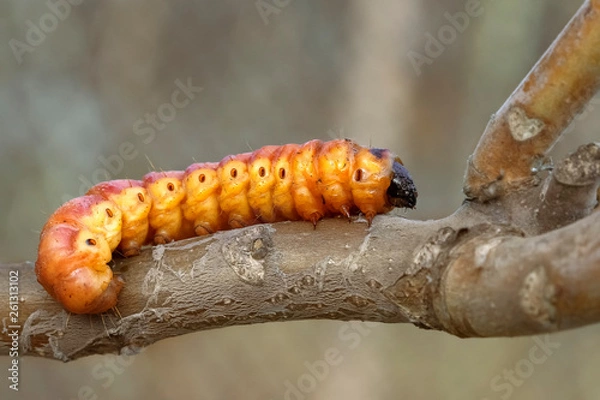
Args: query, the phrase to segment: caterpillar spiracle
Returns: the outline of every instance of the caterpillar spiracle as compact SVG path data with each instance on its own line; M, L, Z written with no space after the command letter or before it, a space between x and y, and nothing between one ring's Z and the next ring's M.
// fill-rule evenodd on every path
M124 282L122 278L114 275L109 263L115 250L127 257L138 255L143 245L158 244L255 224L289 220L306 220L315 225L323 217L341 215L349 218L359 212L364 215L369 225L376 214L388 212L394 207L415 208L417 192L411 177L399 158L386 149L364 148L349 139L327 141L313 140L301 145L266 146L250 153L227 156L218 163L195 163L184 171L150 172L141 181L125 179L102 182L91 188L85 195L66 202L52 214L42 229L35 268L38 281L67 311L79 314L102 313L114 307Z

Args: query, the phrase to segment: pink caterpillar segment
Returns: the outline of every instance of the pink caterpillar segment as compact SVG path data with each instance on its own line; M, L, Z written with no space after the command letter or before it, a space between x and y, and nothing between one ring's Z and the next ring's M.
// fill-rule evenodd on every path
M196 163L181 171L151 172L141 180L117 180L100 183L89 190L87 194L65 203L49 219L41 232L36 269L38 280L47 291L69 311L80 314L101 313L115 307L124 280L115 276L107 263L111 261L113 252L117 251L127 257L137 255L143 245L163 243L264 222L304 219L316 225L322 217L338 215L348 217L359 212L364 213L369 225L376 214L386 212L395 207L415 207L417 193L411 178L398 157L384 149L366 149L349 140L335 140L328 142L314 140L301 145L266 146L253 152L223 158L219 163Z

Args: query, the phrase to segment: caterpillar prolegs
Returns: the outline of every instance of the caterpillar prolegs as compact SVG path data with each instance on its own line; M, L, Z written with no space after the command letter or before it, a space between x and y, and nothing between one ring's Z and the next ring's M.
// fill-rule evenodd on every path
M52 214L42 229L35 268L38 281L68 311L80 314L92 314L104 312L114 307L124 282L120 277L114 276L109 264L113 252L117 251L127 257L137 255L143 245L167 243L171 241L259 223L289 220L307 220L315 226L321 218L336 215L350 216L362 212L370 225L375 214L388 212L395 207L415 208L417 192L411 177L399 158L386 149L364 148L350 140L335 140L327 142L313 140L301 145L266 146L253 152L226 157L218 163L195 163L183 171L151 172L141 180L115 180L100 183L90 189L86 195L68 201Z

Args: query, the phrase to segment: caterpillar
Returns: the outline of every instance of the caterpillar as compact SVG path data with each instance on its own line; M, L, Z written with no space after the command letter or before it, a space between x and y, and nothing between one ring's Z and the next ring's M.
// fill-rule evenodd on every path
M301 145L266 146L253 152L227 156L217 163L194 163L184 171L150 172L140 180L125 179L102 182L94 186L84 195L66 202L51 215L41 231L35 270L38 281L66 310L78 314L98 314L115 307L118 295L125 282L114 274L109 264L115 251L129 258L138 254L142 246L164 243L249 225L287 220L307 220L315 226L324 217L339 215L349 218L361 212L370 226L375 214L389 212L393 207L415 208L417 191L411 177L399 158L386 149L364 148L347 138L325 142L313 140Z

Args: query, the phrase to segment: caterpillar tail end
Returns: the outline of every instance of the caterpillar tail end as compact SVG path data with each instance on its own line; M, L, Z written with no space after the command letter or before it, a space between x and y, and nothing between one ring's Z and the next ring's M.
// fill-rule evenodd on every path
M96 285L90 286L88 282L92 282L98 278L87 268L83 267L76 270L70 276L66 278L54 287L55 293L55 298L69 311L76 314L97 314L109 311L115 307L117 303L118 296L124 284L124 280L119 276L113 276L105 287L101 281ZM86 290L90 290L90 295L84 295L72 296L71 294L75 288L79 292Z
M107 241L84 227L69 223L59 223L46 226L42 232L35 268L37 279L50 295L55 299L67 310L76 314L96 314L108 311L116 305L118 296L123 286L124 282L122 278L114 276L112 270L107 264L112 258L111 250Z

